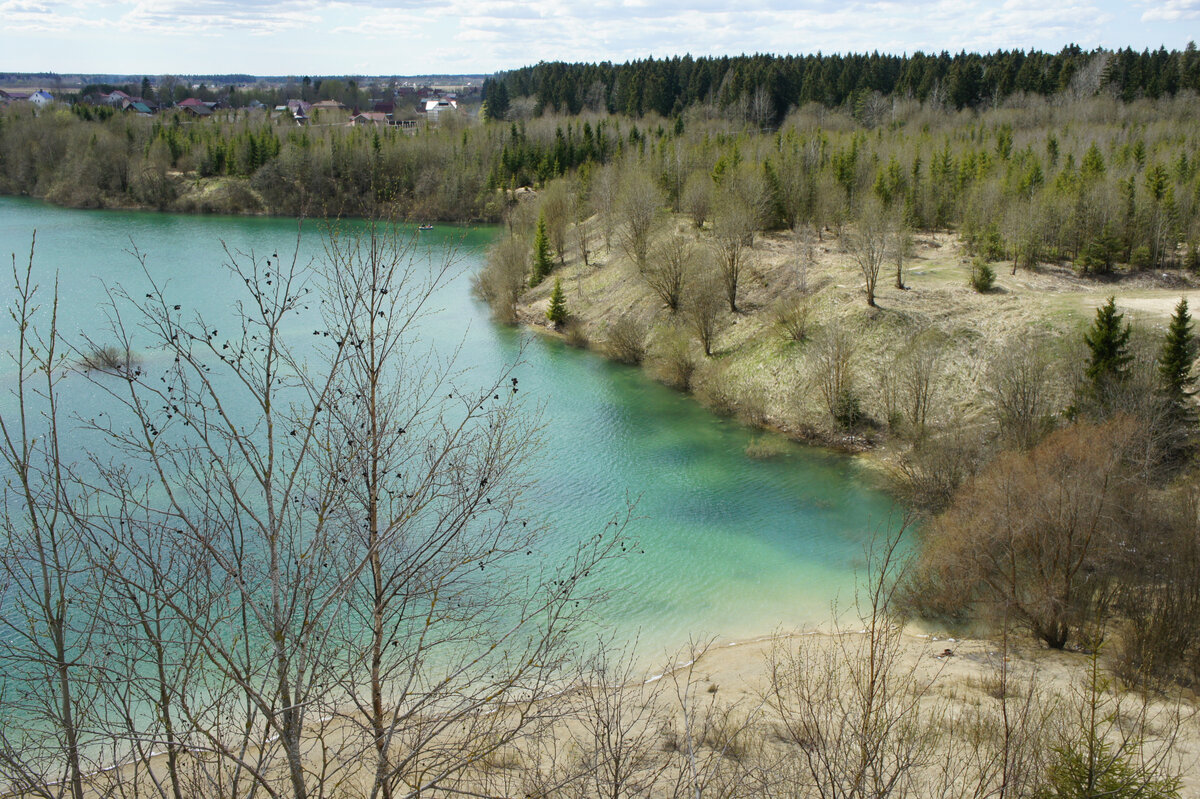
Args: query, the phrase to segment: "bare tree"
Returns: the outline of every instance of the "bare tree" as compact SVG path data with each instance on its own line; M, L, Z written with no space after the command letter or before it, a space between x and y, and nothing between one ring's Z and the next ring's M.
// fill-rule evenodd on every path
M903 394L910 422L918 436L924 433L930 407L935 395L941 362L942 342L938 330L926 329L913 335L898 360L897 367L899 387Z
M577 181L568 197L569 205L569 216L572 222L572 229L575 235L576 245L585 268L590 266L593 233L588 221L592 213L590 200L584 193L584 184Z
M2 533L0 548L0 662L4 683L0 690L0 714L5 721L0 740L0 776L6 781L3 790L38 796L84 798L84 775L91 767L88 752L94 745L95 716L92 710L98 685L92 666L102 658L92 645L98 631L91 608L97 587L88 574L91 557L81 521L87 514L88 492L70 469L58 412L60 389L70 370L65 347L59 336L57 283L47 295L39 291L33 268L35 236L26 267L19 268L14 254L11 268L16 301L11 312L17 335L13 358L12 401L0 418L4 467Z
M622 182L618 202L620 221L620 243L625 253L641 272L645 272L653 232L659 220L663 206L662 194L650 176L635 166L631 166Z
M746 253L752 246L755 227L755 214L749 206L737 197L726 197L717 211L714 225L713 248L730 312L737 313L737 293L742 271L745 265Z
M1019 449L1030 449L1053 427L1059 399L1052 362L1045 342L1022 338L1010 341L988 365L986 372L987 385L986 396L1001 436Z
M754 127L760 130L765 129L774 120L775 114L774 100L766 86L760 85L755 88L754 94L749 105L749 117Z
M681 202L683 209L691 219L696 228L702 228L708 219L712 209L714 188L711 176L705 170L695 170L689 174L683 188Z
M676 231L661 240L654 247L642 276L652 290L673 313L679 310L684 291L685 279L692 265L695 255L695 248L691 240Z
M812 350L813 356L811 368L826 408L832 417L842 425L857 420L857 400L855 394L853 360L856 347L851 332L839 320L834 320L819 335Z
M809 275L816 263L816 243L819 237L817 231L812 225L804 224L798 224L792 227L792 239L797 282L799 291L803 294L807 294L810 290L809 281Z
M329 233L319 274L292 259L227 251L231 280L247 292L228 325L186 311L141 258L150 289L144 301L113 291L112 332L127 352L139 337L164 354L164 370L91 373L91 385L112 400L115 410L84 421L94 476L79 485L88 503L75 503L60 449L46 450L48 469L32 470L29 419L2 416L10 466L40 488L6 496L8 510L24 509L30 521L6 536L4 623L19 629L23 595L46 603L46 634L30 626L27 638L5 636L0 655L37 678L49 693L20 691L23 712L41 709L37 724L3 730L0 771L13 784L48 797L80 797L109 778L84 776L94 752L130 766L164 799L204 793L304 798L336 795L366 767L370 796L390 797L479 784L478 766L559 712L551 698L564 678L569 631L590 604L583 580L616 551L622 525L615 521L556 564L532 572L524 555L536 546L542 527L523 515L518 497L528 482L522 465L537 428L516 411L517 381L504 369L481 387L467 387L450 354L413 345L431 293L459 271L453 256L424 263L414 240L398 240L393 229L371 226L362 234ZM50 430L56 430L57 339L30 338L19 373L47 376ZM301 359L285 334L301 318L315 326L316 352ZM32 559L48 535L57 541L54 560ZM32 594L22 593L36 571L51 578ZM159 750L167 753L166 779L150 761ZM33 295L29 269L24 280L27 315ZM131 686L124 668L146 677Z
M875 293L880 272L888 250L889 225L881 208L876 203L869 203L863 208L856 226L845 234L845 244L852 259L859 269L862 276L868 306L876 308Z
M530 248L526 238L515 235L509 235L502 238L488 249L486 265L473 277L473 288L477 296L487 302L497 320L509 323L516 322L516 305L527 284Z
M862 634L845 633L837 623L830 638L805 637L797 648L780 642L769 657L770 681L765 698L801 773L795 777L796 788L806 784L822 799L910 796L918 786L919 771L931 757L945 709L943 704L921 704L930 693L932 678L919 676L916 665L903 663L902 625L894 614L894 597L903 572L900 542L909 523L905 522L868 550L868 561L855 629L862 628Z
M330 481L344 486L339 506L330 512L344 528L353 569L364 564L350 597L345 651L351 666L340 679L342 691L357 710L349 719L364 719L362 734L375 750L375 794L385 799L445 783L488 753L516 739L553 709L544 700L561 665L554 647L578 613L569 609L584 596L575 587L608 551L592 542L548 585L527 594L510 590L520 575L517 556L535 545L541 528L522 519L518 497L525 485L524 458L536 430L514 413L515 385L503 370L490 384L464 391L450 361L439 361L435 353L414 357L415 322L424 314L429 297L456 269L452 254L426 265L417 255L414 240L396 241L393 233L372 231L363 237L329 240L326 276L334 301L326 304L326 324L354 340L335 389L342 399L331 406L337 430L358 431L330 468ZM484 714L502 701L522 708L520 713ZM474 649L462 652L461 641L474 640Z
M720 328L720 319L724 303L721 294L721 286L709 271L705 270L689 283L689 290L684 300L682 308L685 321L697 338L703 349L706 356L712 356L712 348Z
M668 727L668 748L675 753L680 761L675 770L675 782L669 795L674 799L703 799L704 795L737 796L746 776L738 762L747 750L754 747L752 728L762 710L764 701L746 710L719 702L717 692L710 689L701 695L701 680L697 671L698 663L710 649L712 641L698 642L693 640L684 652L668 667L678 716L676 724Z
M606 251L612 249L612 235L617 221L620 191L620 174L616 164L608 164L596 171L592 184L592 200L599 218Z
M1072 636L1103 624L1112 596L1115 559L1141 492L1125 464L1125 455L1137 437L1135 426L1126 419L1099 426L1082 424L1055 432L1029 453L1007 452L959 493L950 509L939 518L920 557L924 601L932 608L940 605L960 607L969 602L1011 615L1051 648L1062 648Z
M659 679L652 682L642 679L630 657L615 657L607 651L602 642L596 655L578 674L582 706L578 714L578 728L571 728L571 738L580 755L583 777L578 784L578 796L616 798L653 795L667 767L666 760L656 756L661 726L665 721L659 704L663 683Z

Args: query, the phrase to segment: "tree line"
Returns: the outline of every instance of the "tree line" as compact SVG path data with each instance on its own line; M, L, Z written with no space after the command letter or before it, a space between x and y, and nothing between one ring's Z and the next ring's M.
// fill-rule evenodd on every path
M1183 90L1200 91L1200 60L1193 42L1182 51L1084 50L1073 44L1054 54L1019 50L987 53L889 54L774 55L650 58L621 64L546 62L500 73L484 82L483 95L489 115L502 120L519 98L533 99L534 113L553 112L573 115L586 111L638 117L651 113L672 118L695 106L708 104L768 127L780 123L789 109L811 103L857 110L874 96L930 101L956 109L1001 103L1014 94L1059 95L1073 89L1084 95L1109 90L1124 100L1172 96Z

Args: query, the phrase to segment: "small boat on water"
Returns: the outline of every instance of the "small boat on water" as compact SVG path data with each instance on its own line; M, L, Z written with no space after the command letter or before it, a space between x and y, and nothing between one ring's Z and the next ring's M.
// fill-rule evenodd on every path
M423 224L418 226L418 230L423 231L433 230L435 227L431 224Z

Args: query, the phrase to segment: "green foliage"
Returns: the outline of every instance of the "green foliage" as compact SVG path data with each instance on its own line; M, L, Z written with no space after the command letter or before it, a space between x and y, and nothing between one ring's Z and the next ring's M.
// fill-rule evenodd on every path
M1082 249L1079 260L1079 264L1083 271L1098 274L1107 274L1111 272L1120 251L1121 242L1112 223L1107 221L1099 233L1089 238Z
M986 293L990 291L994 288L996 274L993 267L984 259L978 256L972 260L970 277L969 282L973 289L980 293Z
M546 318L557 327L563 324L568 320L568 312L565 297L562 286L561 278L556 278L553 291L551 295L549 307L546 314Z
M548 110L574 115L590 109L640 117L651 112L665 118L676 117L681 111L707 102L744 116L758 88L766 88L770 108L759 122L777 125L784 110L809 103L856 108L861 118L864 97L873 90L885 97L912 97L924 103L940 88L944 100L957 109L999 101L1015 93L1054 95L1068 88L1072 76L1098 58L1106 65L1101 82L1125 101L1200 89L1200 73L1188 66L1192 57L1185 51L1089 53L1074 45L1053 54L1020 50L948 55L832 54L644 59L619 63L581 63L547 62L502 73L484 83L484 94L492 118L499 119L515 97L534 98L539 113ZM995 134L995 150L1002 159L1010 156L1015 126L1000 127Z
M1196 379L1192 374L1192 366L1197 354L1197 345L1186 298L1182 298L1177 305L1167 330L1158 359L1158 367L1161 389L1175 416L1193 416L1187 399L1192 395Z
M538 218L533 245L534 253L533 271L530 280L530 287L539 285L550 273L553 267L545 217L544 213L540 213Z
M831 414L835 422L843 429L852 430L864 421L865 417L859 398L853 391L846 389L838 394L831 410Z
M1110 297L1106 303L1098 309L1092 326L1085 334L1085 341L1092 355L1085 374L1095 388L1102 389L1108 384L1122 381L1126 375L1132 357L1129 352L1129 343L1132 331L1131 326L1123 323L1123 315L1115 310L1115 297Z
M1088 679L1084 687L1077 728L1068 732L1061 743L1053 748L1053 755L1047 770L1045 786L1037 793L1037 799L1179 799L1180 780L1163 772L1161 764L1144 755L1142 737L1116 728L1129 720L1122 719L1121 699L1114 697L1111 681L1098 669L1099 654L1094 652L1091 657ZM1143 717L1134 721L1136 733L1146 724Z
M1046 789L1039 794L1039 799L1177 799L1179 792L1179 780L1157 777L1143 773L1132 760L1132 753L1117 753L1113 745L1104 740L1082 741L1076 740L1055 749L1053 763L1048 769Z

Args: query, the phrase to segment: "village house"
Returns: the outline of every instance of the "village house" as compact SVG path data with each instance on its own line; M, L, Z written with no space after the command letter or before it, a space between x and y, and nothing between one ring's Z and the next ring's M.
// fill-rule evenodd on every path
M13 91L0 90L0 102L7 104L11 102L30 102L40 107L43 107L53 102L55 98L48 92L40 89L32 93Z
M391 120L387 114L379 112L363 112L352 117L349 124L353 126L364 126L368 125L383 126L390 126Z
M448 96L446 97L430 98L426 100L423 108L417 110L422 110L430 121L436 122L440 114L444 112L456 110L458 106L456 99Z

